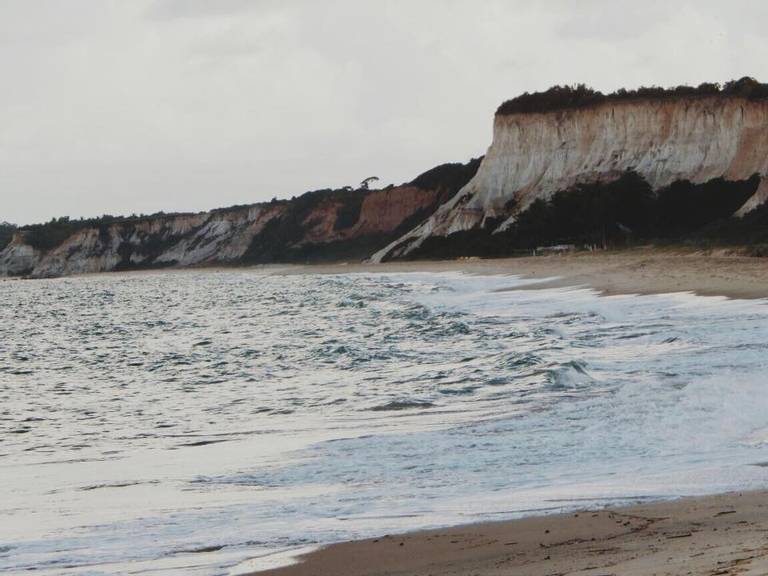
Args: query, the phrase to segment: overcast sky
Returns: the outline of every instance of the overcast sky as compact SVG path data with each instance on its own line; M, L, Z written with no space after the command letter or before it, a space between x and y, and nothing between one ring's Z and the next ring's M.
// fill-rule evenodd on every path
M482 155L490 142L493 110L506 98L558 84L584 82L600 89L720 81L750 75L768 82L767 1L752 0L630 0L0 0L0 219L23 224L62 215L81 216L199 210L293 195L312 189L356 184L368 175L380 176L383 184L404 182L436 164Z

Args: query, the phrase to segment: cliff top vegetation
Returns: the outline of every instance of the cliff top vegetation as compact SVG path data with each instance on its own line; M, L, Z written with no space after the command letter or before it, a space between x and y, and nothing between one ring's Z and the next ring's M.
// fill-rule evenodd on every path
M503 103L497 110L496 115L527 114L542 113L570 109L584 108L610 102L633 100L662 100L682 98L723 97L737 97L755 100L768 100L768 84L763 84L749 76L723 84L711 83L703 83L695 87L682 85L670 88L664 88L655 86L643 87L633 90L620 89L607 95L583 84L555 86L543 92L525 93Z
M0 250L6 247L11 240L14 233L16 229L16 226L10 223L6 222L0 222Z

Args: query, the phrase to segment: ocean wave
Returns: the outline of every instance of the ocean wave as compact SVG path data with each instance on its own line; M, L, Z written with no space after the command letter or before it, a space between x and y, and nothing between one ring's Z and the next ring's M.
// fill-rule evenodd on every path
M111 564L117 574L159 569L172 549L180 564L193 560L200 575L225 573L242 559L286 549L294 537L317 544L380 532L479 520L493 513L514 514L573 502L576 495L594 500L668 493L667 486L680 486L679 493L738 488L768 480L768 469L752 464L768 461L768 425L763 376L768 338L768 307L761 303L703 299L690 295L600 297L588 290L549 289L500 292L496 289L520 283L513 278L433 274L274 276L254 269L221 273L154 273L125 279L119 275L54 282L0 282L0 386L2 456L12 471L0 510L3 539L12 535L14 549L0 551L0 571L33 568L52 571L64 564ZM121 507L103 507L106 496L120 497ZM35 524L12 521L34 513Z

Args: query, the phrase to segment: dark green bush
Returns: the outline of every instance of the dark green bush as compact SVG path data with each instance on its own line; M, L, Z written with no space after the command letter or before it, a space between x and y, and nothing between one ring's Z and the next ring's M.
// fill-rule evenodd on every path
M169 216L162 212L150 215L133 215L128 217L105 215L95 218L81 219L71 219L67 217L54 218L48 222L24 226L17 229L24 233L25 241L35 248L44 252L54 249L76 232L86 229L98 229L102 236L106 235L110 225L120 223L133 223L143 220Z
M463 256L500 256L528 253L535 247L558 244L593 245L611 247L648 243L735 244L768 244L768 206L763 206L741 218L731 216L757 189L761 178L756 175L744 181L733 182L718 178L698 185L682 180L655 192L639 174L630 171L614 182L582 184L554 194L548 199L538 199L516 217L516 221L505 231L495 231L499 222L490 223L484 228L469 230L442 237L430 237L407 258L453 258Z
M16 226L12 224L5 222L0 222L0 251L4 249L11 241L14 234L16 230Z
M686 86L679 86L671 88L651 87L643 87L633 90L620 89L606 95L583 84L572 86L555 86L543 92L531 93L527 92L503 103L497 110L496 115L506 115L520 113L541 113L553 111L586 107L607 102L637 99L671 99L685 97L689 98L719 96L726 97L741 97L755 100L768 98L768 84L762 84L749 76L723 84L703 83L696 87Z
M467 164L457 163L448 163L440 165L425 172L420 175L408 184L427 190L444 190L452 195L466 185L469 181L476 173L482 160L482 157L471 159Z

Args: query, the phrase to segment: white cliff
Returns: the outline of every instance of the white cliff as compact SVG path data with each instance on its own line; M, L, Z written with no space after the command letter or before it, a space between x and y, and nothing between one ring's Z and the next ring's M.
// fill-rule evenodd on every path
M16 233L10 243L0 253L0 276L13 276L26 274L33 270L40 258L40 252L31 246L25 243L22 234Z
M244 208L189 215L177 215L151 218L134 222L115 223L101 228L86 228L75 233L54 249L44 253L24 243L23 234L19 234L0 254L0 276L25 274L36 278L111 271L127 264L136 265L146 263L150 266L175 265L197 265L211 263L225 263L235 261L245 253L252 239L270 219L279 214L280 208L267 205L257 205Z
M444 236L482 226L490 219L503 222L494 229L502 230L514 221L516 215L538 198L547 198L556 192L569 189L579 183L612 181L631 169L646 179L655 190L679 180L688 180L696 184L720 177L730 181L745 180L756 173L763 177L768 173L768 102L734 97L704 97L610 101L583 108L540 113L520 113L495 116L492 143L475 177L426 221L373 256L374 262L406 255L432 236ZM740 215L768 199L768 184L764 178L757 192L740 210Z

